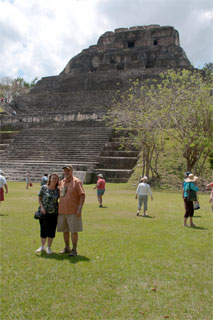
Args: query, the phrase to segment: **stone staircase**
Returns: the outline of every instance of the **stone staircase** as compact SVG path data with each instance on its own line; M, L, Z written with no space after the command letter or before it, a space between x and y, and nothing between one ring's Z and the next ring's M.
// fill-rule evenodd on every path
M131 175L134 167L137 163L139 151L134 148L133 144L131 144L130 140L126 135L126 139L128 139L128 149L125 143L121 148L121 142L119 137L114 133L112 133L109 141L107 142L98 159L98 164L94 170L98 173L102 173L104 177L106 177L108 182L120 183L127 182Z
M91 172L93 168L97 165L97 159L106 142L108 141L111 129L107 128L103 125L103 121L86 121L81 123L75 122L68 122L63 124L59 123L46 124L42 129L40 125L29 128L25 128L18 133L10 140L10 144L5 142L3 135L0 146L1 150L0 168L6 172L6 179L22 181L27 169L31 172L32 181L40 181L41 177L45 172L49 173L54 172L61 174L63 164L68 163L72 163L76 171L86 171Z
M24 181L26 172L30 171L31 180L35 182L40 180L44 173L56 172L60 177L62 174L62 166L66 163L72 163L76 176L79 176L85 183L96 182L97 178L97 173L102 173L108 182L127 182L137 161L138 151L131 146L131 151L120 147L120 138L115 136L111 129L105 126L104 121L95 120L77 122L75 121L60 123L46 123L42 129L40 124L25 128L19 131L8 133L0 133L0 168L5 172L7 180L16 181Z

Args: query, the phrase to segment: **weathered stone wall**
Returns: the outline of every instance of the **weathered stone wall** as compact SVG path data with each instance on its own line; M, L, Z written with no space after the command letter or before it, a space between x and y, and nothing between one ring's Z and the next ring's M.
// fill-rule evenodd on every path
M87 72L94 72L101 71L110 72L113 70L127 70L138 69L170 67L170 68L189 67L190 63L186 56L184 51L180 46L178 32L172 26L161 27L157 25L148 26L116 29L114 32L105 32L99 39L97 45L90 46L88 49L84 50L78 55L71 59L61 74L77 74Z

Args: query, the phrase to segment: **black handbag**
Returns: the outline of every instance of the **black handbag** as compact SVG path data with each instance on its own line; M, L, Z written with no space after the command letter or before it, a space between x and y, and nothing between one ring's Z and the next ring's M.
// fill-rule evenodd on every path
M44 217L44 216L41 211L40 206L38 209L34 214L34 219L43 219Z
M187 190L187 200L190 201L197 201L197 196L195 191L191 189L191 183L189 183L189 190Z

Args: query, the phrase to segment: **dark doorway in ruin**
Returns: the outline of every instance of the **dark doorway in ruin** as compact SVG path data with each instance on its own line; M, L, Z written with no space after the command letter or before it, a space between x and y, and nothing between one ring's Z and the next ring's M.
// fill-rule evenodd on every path
M135 47L135 41L128 41L128 48L132 48Z
M154 40L153 43L154 46L158 45L158 40Z

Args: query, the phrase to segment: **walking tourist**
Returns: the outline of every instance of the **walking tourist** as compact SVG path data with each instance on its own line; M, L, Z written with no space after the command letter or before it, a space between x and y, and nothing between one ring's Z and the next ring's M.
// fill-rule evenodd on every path
M65 247L60 253L69 253L69 256L77 256L78 232L81 232L83 230L82 223L82 209L84 204L85 198L85 192L81 181L77 177L73 176L73 168L71 164L63 166L64 179L60 183L60 194L59 211L57 230L59 232L63 232L64 237ZM72 250L70 250L70 232L71 234Z
M103 196L105 192L105 179L104 179L102 174L99 174L97 175L98 179L96 186L95 185L94 189L97 189L97 196L99 204L99 207L103 207L102 203L103 201Z
M7 182L4 176L4 173L1 169L0 171L0 204L1 206L1 201L4 201L4 190L5 188L5 193L8 193L8 189Z
M58 207L59 191L58 186L59 182L59 178L57 174L53 173L49 177L47 184L42 186L38 195L38 200L42 214L42 218L39 219L40 225L40 230L41 246L35 251L38 253L46 250L47 255L52 253L51 247L53 240L55 236L57 222L58 212ZM45 250L46 239L47 241L47 246Z
M148 185L147 182L148 179L145 175L141 180L139 184L138 185L136 192L136 201L138 198L138 209L136 215L139 216L142 205L143 205L143 216L146 216L147 214L148 194L149 195L151 196L151 200L153 200L152 192L151 191L149 183Z
M198 179L198 177L194 176L195 175L191 173L187 176L189 177L185 179L184 186L183 195L185 211L184 220L184 226L187 227L188 227L187 220L189 216L190 221L190 225L191 227L195 227L195 225L193 222L194 208L193 201L197 201L197 197L196 192L200 190L199 189L195 184L195 183Z

